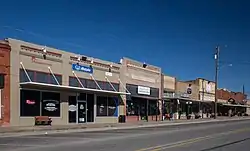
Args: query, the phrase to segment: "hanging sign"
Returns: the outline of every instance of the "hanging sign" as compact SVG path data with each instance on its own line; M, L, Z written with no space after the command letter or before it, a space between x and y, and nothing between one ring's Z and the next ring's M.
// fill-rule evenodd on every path
M92 75L93 71L93 68L92 67L84 66L76 64L72 64L72 70L79 71L80 72L84 72L91 73Z

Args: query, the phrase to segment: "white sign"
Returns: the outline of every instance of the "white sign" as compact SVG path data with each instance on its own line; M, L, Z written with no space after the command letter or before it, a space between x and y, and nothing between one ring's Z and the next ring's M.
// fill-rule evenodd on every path
M77 106L73 105L69 105L69 111L71 112L75 112L77 110Z
M207 84L206 86L206 90L207 92L211 92L211 84Z
M106 76L110 76L111 78L112 74L111 72L105 72L105 74Z
M136 93L146 95L150 95L150 88L148 87L138 86L138 92Z

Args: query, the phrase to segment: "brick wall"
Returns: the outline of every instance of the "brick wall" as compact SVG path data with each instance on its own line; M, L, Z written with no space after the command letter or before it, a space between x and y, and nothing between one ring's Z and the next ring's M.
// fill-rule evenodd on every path
M220 99L225 100L229 100L231 98L235 100L236 102L240 103L247 98L247 96L240 92L233 92L221 89L220 89L218 90L217 91L217 98Z
M2 119L0 119L0 125L7 124L11 123L10 122L10 47L8 43L4 41L0 41L0 73L4 73L5 75L5 86L3 90L2 91L2 103L0 106L1 108L2 106Z

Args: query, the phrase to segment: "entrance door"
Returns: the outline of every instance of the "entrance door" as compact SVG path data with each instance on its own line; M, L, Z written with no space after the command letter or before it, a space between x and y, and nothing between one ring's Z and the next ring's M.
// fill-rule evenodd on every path
M86 123L87 121L87 105L86 101L82 101L78 100L78 123Z

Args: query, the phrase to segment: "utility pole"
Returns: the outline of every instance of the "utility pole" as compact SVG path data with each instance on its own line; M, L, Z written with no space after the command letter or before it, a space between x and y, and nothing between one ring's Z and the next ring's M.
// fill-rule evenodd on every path
M218 81L218 74L219 60L219 50L220 50L219 46L216 47L215 58L215 97L214 112L214 117L216 120L217 116L217 100L218 102L217 95Z

